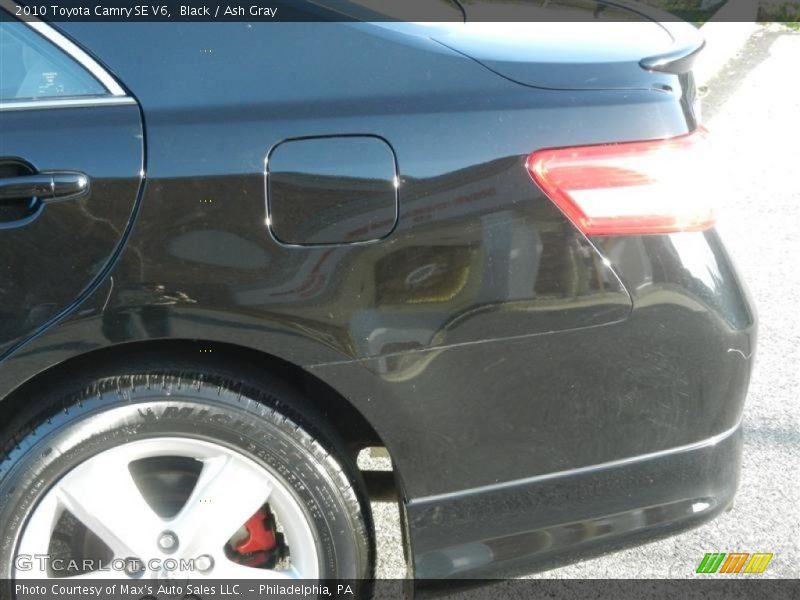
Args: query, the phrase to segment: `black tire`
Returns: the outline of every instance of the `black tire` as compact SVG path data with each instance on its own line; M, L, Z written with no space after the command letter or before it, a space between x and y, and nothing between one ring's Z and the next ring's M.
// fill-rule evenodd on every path
M304 506L316 539L321 579L369 580L372 576L374 546L370 528L371 518L360 478L344 445L331 432L321 433L324 426L302 418L294 408L309 405L296 391L276 380L271 389L256 389L211 375L152 372L101 378L62 398L56 393L42 405L10 422L11 428L2 433L3 439L17 439L0 464L0 581L12 578L17 540L28 516L45 493L64 474L93 455L125 442L161 436L191 437L225 445L250 457L279 477ZM9 588L0 597L14 597Z

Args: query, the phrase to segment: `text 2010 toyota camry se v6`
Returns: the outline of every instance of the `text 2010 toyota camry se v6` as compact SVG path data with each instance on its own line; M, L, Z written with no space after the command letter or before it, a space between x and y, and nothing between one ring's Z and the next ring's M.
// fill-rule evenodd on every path
M371 578L376 542L368 495L380 477L358 471L356 457L366 447L384 447L391 458L410 572L418 579L493 577L531 571L696 526L731 506L740 468L740 422L755 344L755 312L715 230L704 129L699 125L691 64L703 42L689 25L656 22L608 5L604 23L470 23L463 23L360 22L204 23L53 23L6 14L1 28L0 129L0 565L3 579L100 576L91 565L125 561L122 577L158 576L165 556L193 562L193 578Z

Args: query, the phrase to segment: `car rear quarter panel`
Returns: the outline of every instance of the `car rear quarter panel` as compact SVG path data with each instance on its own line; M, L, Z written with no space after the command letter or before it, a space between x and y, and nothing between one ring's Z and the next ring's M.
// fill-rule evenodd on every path
M370 421L389 448L407 501L420 507L413 535L436 527L437 497L667 450L730 431L739 421L753 347L754 319L714 232L625 239L585 239L531 181L525 169L526 156L539 148L666 137L686 133L693 125L677 79L675 92L647 88L623 91L555 91L518 86L432 41L363 26L336 24L154 24L148 28L74 23L65 27L122 79L141 104L146 126L148 169L142 207L128 246L107 284L70 319L23 348L0 373L2 391L76 352L142 339L183 338L227 342L255 348L300 365L338 390ZM265 223L264 160L271 148L289 137L372 134L389 141L397 157L400 207L398 228L382 242L321 248L285 248L270 237ZM526 513L525 505L517 505L508 524Z

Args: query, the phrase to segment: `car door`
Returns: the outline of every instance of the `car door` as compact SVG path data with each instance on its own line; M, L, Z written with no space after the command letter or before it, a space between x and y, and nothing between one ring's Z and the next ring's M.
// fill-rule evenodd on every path
M19 22L4 12L0 17L0 358L77 305L103 278L123 242L132 218L143 177L143 132L140 112L135 100L91 57L49 25L41 22Z

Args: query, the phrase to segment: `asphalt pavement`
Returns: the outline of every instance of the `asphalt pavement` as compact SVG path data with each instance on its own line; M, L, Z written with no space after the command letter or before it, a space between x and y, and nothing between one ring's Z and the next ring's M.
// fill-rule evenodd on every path
M797 64L800 57L800 34L772 24L758 27L739 57L710 82L703 102L704 120L721 161L721 172L716 181L719 230L753 298L759 314L759 339L755 366L744 417L744 450L742 480L734 509L702 527L672 538L531 576L538 578L678 578L709 577L694 572L706 552L769 552L775 555L762 577L800 578L800 416L798 394L800 387L800 79ZM390 503L373 503L378 540L378 578L403 578L406 572L396 506Z

